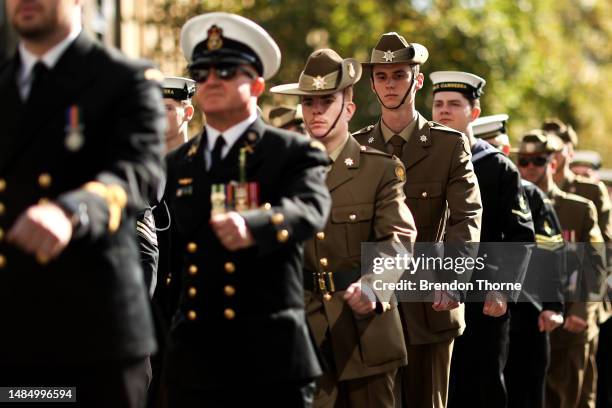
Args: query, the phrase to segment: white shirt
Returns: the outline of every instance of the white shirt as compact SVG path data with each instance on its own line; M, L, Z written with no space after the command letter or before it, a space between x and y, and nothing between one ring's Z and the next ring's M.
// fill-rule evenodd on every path
M257 118L257 112L254 112L246 119L238 123L222 132L206 124L205 126L207 138L207 145L204 151L205 157L205 161L207 170L210 169L212 151L218 136L222 134L225 140L225 144L221 151L221 158L223 159L229 152L232 147L253 122L254 123Z
M50 69L54 68L58 61L65 51L79 35L82 29L80 25L76 25L67 37L48 51L40 58L26 49L21 41L18 48L21 59L21 65L17 80L17 85L21 96L24 101L28 98L31 88L33 80L32 73L33 69L37 62L42 61L46 67Z

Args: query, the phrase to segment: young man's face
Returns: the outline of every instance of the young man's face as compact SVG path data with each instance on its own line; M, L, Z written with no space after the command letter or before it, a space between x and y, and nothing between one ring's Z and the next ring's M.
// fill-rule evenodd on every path
M195 97L201 110L207 115L225 113L238 112L247 110L251 99L260 95L254 89L254 83L258 80L258 76L253 68L247 65L242 65L234 74L231 78L223 79L220 78L216 66L211 70L206 80L197 82Z
M343 106L343 91L339 91L333 94L321 96L303 96L301 102L303 119L310 136L320 140L325 143L332 141L338 137L345 137L348 132L348 123L354 111L354 106L353 102L345 102ZM330 129L339 116L335 127L330 132Z
M547 174L553 174L557 163L549 156L544 154L542 155L519 155L517 162L518 168L522 178L536 184L540 183L545 178Z
M180 138L179 131L183 124L188 122L189 118L187 114L186 109L189 104L169 98L164 98L164 103L168 125L166 131L166 143L169 144L173 143L175 139Z
M412 68L409 64L377 64L372 67L372 88L386 107L392 108L399 107L402 100L411 86L413 73ZM420 72L415 79L415 85L411 91L411 94L406 97L404 103L409 105L413 104L416 91L422 87L423 81L423 76Z
M433 120L456 130L466 133L470 123L478 117L480 113L480 109L476 107L472 107L469 100L462 94L458 92L448 91L442 91L434 93L434 98L432 110L432 116Z
M68 30L71 25L72 16L76 5L80 4L80 1L70 0L7 0L6 7L8 17L19 36L26 39L33 40L41 39L49 36L60 30Z

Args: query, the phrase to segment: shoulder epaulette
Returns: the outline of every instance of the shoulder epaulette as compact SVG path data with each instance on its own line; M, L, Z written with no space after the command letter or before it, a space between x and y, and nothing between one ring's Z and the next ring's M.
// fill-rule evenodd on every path
M571 201L578 202L583 204L587 204L588 205L592 201L579 195L567 192L563 192L563 196L566 200Z
M374 128L374 125L369 125L353 133L352 135L355 135L369 132L370 131Z
M391 158L394 155L379 150L371 147L369 146L361 145L359 150L363 153L367 154L378 155Z
M458 136L462 136L462 133L456 130L442 124L438 123L434 121L429 121L428 123L430 127L430 129L454 134Z
M599 188L599 182L590 178L584 177L585 176L576 175L575 182L578 183L586 185L590 185Z

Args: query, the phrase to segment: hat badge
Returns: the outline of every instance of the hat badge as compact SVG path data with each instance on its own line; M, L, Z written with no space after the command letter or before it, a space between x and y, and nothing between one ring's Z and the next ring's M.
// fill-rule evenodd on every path
M222 38L223 30L216 25L214 25L208 30L207 49L212 51L219 49L223 46L223 42Z
M313 85L316 90L319 90L324 89L325 85L325 78L324 78L319 75L318 75L314 78L313 79Z
M386 50L388 51L385 51L383 57L386 62L392 62L395 57L394 52L390 50Z
M355 70L355 69L352 63L351 62L348 66L348 75L352 78L354 78L356 73Z

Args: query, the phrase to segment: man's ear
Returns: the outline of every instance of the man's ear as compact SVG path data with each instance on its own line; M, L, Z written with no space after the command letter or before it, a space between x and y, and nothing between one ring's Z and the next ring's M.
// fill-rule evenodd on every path
M424 82L424 77L423 73L419 72L419 74L417 75L415 87L416 90L420 90L423 86Z
M184 107L184 120L188 122L193 118L195 110L192 104L186 104Z
M265 89L265 81L262 77L258 77L252 81L251 84L251 95L255 97L259 97L260 96L264 93Z
M347 122L351 120L354 115L356 110L356 106L354 102L350 101L352 102L347 102L345 105L345 114L346 120Z
M558 164L558 162L555 156L556 155L551 155L550 160L550 166L552 174L554 174L556 171Z
M477 119L480 115L481 114L481 110L480 107L474 106L471 110L471 120L473 121Z

